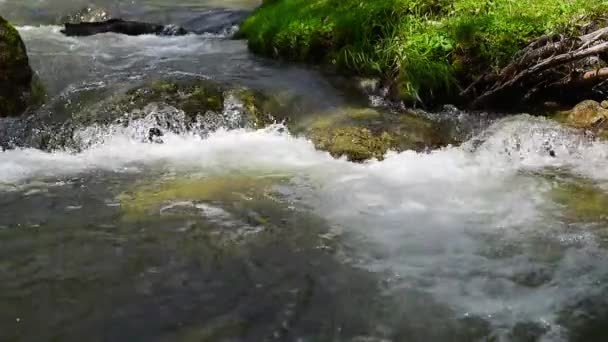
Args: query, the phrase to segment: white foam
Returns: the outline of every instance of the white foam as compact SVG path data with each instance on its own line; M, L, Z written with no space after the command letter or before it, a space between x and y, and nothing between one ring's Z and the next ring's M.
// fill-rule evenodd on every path
M54 182L63 177L96 170L140 173L142 168L156 166L172 170L206 172L279 172L291 175L306 204L335 227L335 231L357 254L348 256L349 261L395 280L394 292L404 288L416 288L429 293L439 302L447 305L463 315L472 314L488 317L499 328L510 327L522 320L554 323L556 314L565 304L583 296L594 288L596 279L608 274L608 254L585 233L566 232L563 223L547 214L549 181L533 174L548 168L559 168L582 174L598 182L608 179L607 157L608 145L598 142L591 142L576 133L545 120L524 116L499 121L479 137L460 147L451 147L424 154L412 152L390 153L385 160L356 164L332 158L327 153L319 151L306 139L295 137L279 129L218 131L205 138L189 134L165 134L162 144L144 143L121 131L114 131L99 143L80 153L57 152L49 153L28 149L0 152L0 183L16 184L48 177ZM535 288L523 286L512 279L531 269L548 269L552 280ZM560 252L549 261L539 250L544 244L555 244ZM516 253L493 256L497 250L515 248ZM559 335L560 327L552 326L553 333Z

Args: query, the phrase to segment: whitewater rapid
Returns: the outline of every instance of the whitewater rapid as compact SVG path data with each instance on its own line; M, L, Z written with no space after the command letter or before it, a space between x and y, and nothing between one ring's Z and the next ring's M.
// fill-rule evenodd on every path
M93 178L105 188L107 177L156 181L163 176L252 175L257 177L278 176L288 179L289 195L296 210L308 210L329 224L331 238L340 242L337 256L343 263L374 272L383 288L397 299L412 289L453 310L455 318L480 317L491 324L494 335L503 341L517 324L531 322L545 329L544 341L568 340L568 334L559 317L582 301L607 293L608 252L594 231L579 222L569 222L559 215L563 208L550 197L556 182L552 175L584 179L601 189L608 190L608 144L593 140L547 119L520 115L499 120L460 146L451 146L421 154L413 151L389 152L382 161L374 160L359 164L336 158L316 149L307 138L291 134L286 126L277 125L262 129L222 129L206 134L190 131L165 132L160 143L150 143L145 137L154 123L143 119L127 125L81 127L75 134L82 143L81 149L44 151L31 148L18 148L0 152L0 196L9 194L16 204L47 187L70 187L70 180L82 178L85 188ZM289 89L311 107L300 108L303 113L321 113L341 106L343 99L338 91L315 72L260 59L248 53L245 42L224 39L220 36L159 37L155 36L127 37L111 34L76 39L61 35L59 26L19 26L33 64L54 101L60 104L86 102L88 92L113 95L114 90L149 76L172 77L210 77L215 80L243 84L275 94ZM228 215L224 210L199 204L221 221ZM88 210L75 196L68 202L70 210ZM30 222L27 215L8 217L9 224ZM397 304L416 315L416 308L405 299ZM106 205L120 205L114 198Z
M166 133L161 144L149 143L144 137L153 124L145 120L137 121L127 127L117 126L98 128L84 128L74 134L91 146L80 152L60 151L47 152L25 148L6 151L0 155L1 166L0 183L11 183L23 181L33 177L59 177L99 168L111 171L125 170L132 166L161 163L173 167L191 167L204 169L241 170L274 169L297 173L315 174L320 171L323 176L339 175L346 178L359 177L379 177L391 184L430 186L441 183L483 188L495 183L502 184L505 179L526 171L541 171L546 168L562 168L598 181L608 179L608 153L605 143L588 139L578 132L564 128L550 120L522 115L501 120L461 146L444 148L426 153L407 151L399 153L389 152L383 161L372 160L362 164L350 163L343 159L334 159L325 152L315 150L314 145L305 138L291 135L286 127L278 125L259 130L245 129L228 130L222 129L205 136L192 132Z
M63 179L101 170L118 173L144 173L146 169L153 168L175 173L222 174L240 173L281 174L291 178L296 192L320 216L330 222L335 234L343 237L356 252L344 256L344 261L380 273L391 285L391 292L415 287L429 293L440 303L447 303L462 316L475 315L487 318L499 329L506 329L521 321L541 322L551 329L545 336L549 341L564 337L555 322L558 312L567 305L598 289L596 280L608 275L608 254L588 231L568 229L568 225L550 214L556 206L549 197L551 181L540 176L544 171L557 169L588 178L601 185L608 179L607 157L608 145L591 141L548 120L521 115L499 121L475 138L459 147L448 147L428 153L390 152L383 161L375 160L360 164L332 158L328 153L316 150L308 139L292 136L282 125L260 130L221 130L204 137L188 133L166 134L161 145L132 138L142 127L129 127L107 131L100 142L80 152L59 151L47 152L31 149L17 149L0 153L0 188L15 190L31 181L54 183ZM530 288L513 281L520 273L546 271L551 280L536 288ZM543 243L560 245L560 257L548 262L538 253ZM489 256L483 250L507 248L517 245L520 253L504 256Z

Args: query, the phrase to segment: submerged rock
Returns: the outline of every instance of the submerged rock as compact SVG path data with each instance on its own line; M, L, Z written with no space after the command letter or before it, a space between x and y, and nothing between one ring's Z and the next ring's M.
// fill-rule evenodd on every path
M120 202L126 216L132 218L142 217L154 212L161 212L162 208L175 203L194 203L220 201L225 203L242 201L249 198L262 196L273 185L279 182L280 178L259 177L243 175L241 176L219 176L204 178L183 178L155 183L142 184L118 196Z
M220 175L216 174L203 177L197 176L192 177L178 176L174 179L160 179L143 182L117 196L123 214L122 218L125 222L166 220L183 223L174 229L182 232L192 229L200 229L209 235L209 244L226 247L246 242L260 233L284 221L286 215L290 215L291 211L280 195L273 190L286 179L279 176L257 176L253 174ZM198 228L192 227L193 222L203 223Z
M16 29L4 19L0 16L0 117L15 116L22 114L32 102L35 94L32 87L35 84L35 91L42 90L39 81L33 82L34 78L34 74L29 64L26 48Z
M554 201L564 207L563 214L568 221L577 222L605 222L608 218L608 193L604 191L590 182L582 179L576 179L571 181L567 181L559 184L552 190L551 194Z

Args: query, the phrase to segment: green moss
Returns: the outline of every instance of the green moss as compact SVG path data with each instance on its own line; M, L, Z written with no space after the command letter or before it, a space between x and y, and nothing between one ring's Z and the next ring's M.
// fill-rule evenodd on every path
M158 104L162 106L169 106L185 113L188 120L192 122L210 114L214 121L219 117L224 117L225 111L235 109L240 113L238 122L233 122L235 127L256 128L261 128L275 122L274 110L279 107L273 96L269 96L257 91L242 87L225 84L211 80L151 80L131 88L117 88L101 94L97 91L87 92L81 92L79 101L75 101L75 105L67 107L53 108L54 111L65 111L81 124L108 124L124 118L127 113L129 119L136 119L151 112L145 108L151 104ZM276 120L281 121L281 115Z
M237 99L242 102L245 109L248 112L252 119L254 127L261 128L272 124L280 120L280 118L273 116L274 111L278 106L274 99L263 94L246 88L238 89L232 92Z
M152 89L158 94L177 94L177 93L179 89L179 85L175 82L164 80L155 80L151 83L150 88Z
M361 109L354 108L356 109L348 110L347 113L348 117L353 120L358 121L367 121L379 119L381 115L377 110L370 108L359 108Z
M340 107L306 116L303 118L290 122L290 131L297 133L305 133L312 130L327 129L346 126L360 126L364 127L374 123L385 121L386 117L378 110L371 108L349 107Z
M34 75L31 83L31 87L29 103L29 107L37 107L43 104L46 100L47 94L46 89L44 85L38 76L39 75Z
M10 45L15 46L17 45L22 41L18 32L11 24L7 22L4 18L0 17L0 25L2 30L2 34L3 40L9 44Z
M9 116L20 115L30 104L29 98L31 94L33 73L29 65L29 61L26 50L17 30L0 16L0 116Z
M26 61L27 64L28 59L22 40L17 30L9 23L0 16L0 44L3 48L0 51L0 64L4 64L9 67L13 67Z
M348 0L268 0L242 24L238 37L247 38L250 47L254 52L295 61L328 63L350 73L375 76L394 81L395 94L409 101L425 101L445 102L458 93L459 87L481 73L504 66L522 46L534 38L550 32L572 33L580 19L604 13L608 10L608 1L570 0L380 0L370 1Z

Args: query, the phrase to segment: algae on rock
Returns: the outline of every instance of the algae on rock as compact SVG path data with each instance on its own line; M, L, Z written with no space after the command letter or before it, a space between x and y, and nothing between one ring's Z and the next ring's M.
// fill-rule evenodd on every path
M338 157L345 156L349 161L360 162L370 159L383 159L385 154L390 150L398 151L411 150L422 151L447 145L455 142L442 124L413 113L392 113L370 108L349 108L331 113L323 113L304 123L295 124L293 128L296 132L301 131L308 136L318 149L330 152L331 156Z
M374 158L378 159L382 159L386 152L394 146L394 141L390 135L386 132L378 136L373 134L369 129L360 127L341 127L333 129L312 131L311 135L311 139L317 148L330 152L332 156L337 157L346 156L350 161L359 162Z
M40 102L44 91L39 80L33 83L34 77L34 73L29 64L29 60L25 45L16 29L9 23L4 18L0 17L0 117L17 116L21 114L30 106Z

